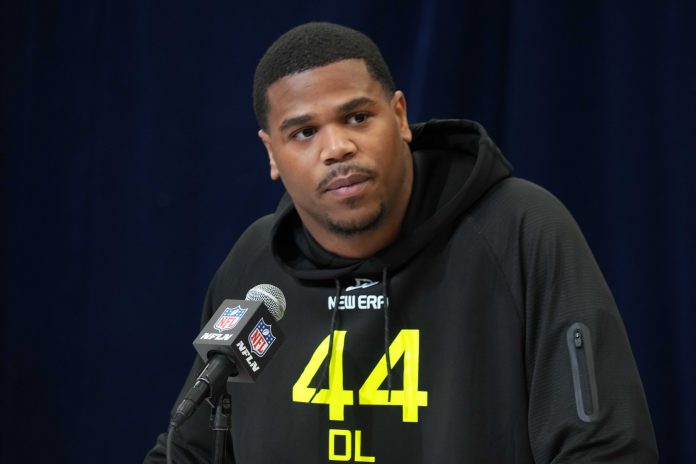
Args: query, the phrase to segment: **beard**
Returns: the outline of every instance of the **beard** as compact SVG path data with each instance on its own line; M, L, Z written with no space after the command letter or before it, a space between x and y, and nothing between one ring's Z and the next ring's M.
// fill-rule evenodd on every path
M325 222L331 232L344 237L350 237L373 230L379 227L385 217L385 207L383 203L380 203L378 209L372 214L366 217L344 221L339 221L326 217ZM355 206L350 204L349 204L349 206Z

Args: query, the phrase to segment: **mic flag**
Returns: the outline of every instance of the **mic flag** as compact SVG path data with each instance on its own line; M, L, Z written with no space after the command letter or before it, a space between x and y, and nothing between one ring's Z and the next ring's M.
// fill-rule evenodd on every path
M226 389L227 382L254 382L278 349L284 338L276 323L283 317L286 306L284 295L278 288L269 284L260 284L249 290L245 300L224 300L193 343L195 348L206 364L193 385L188 391L173 413L170 423L170 437L174 430L187 420L206 397L218 398Z
M193 343L198 353L205 362L209 361L210 357L217 353L222 354L234 360L234 364L237 370L237 375L227 378L231 382L255 382L284 340L284 336L277 322L278 311L273 308L274 314L270 312L266 305L261 301L237 300L227 299L222 303L213 316L204 327Z

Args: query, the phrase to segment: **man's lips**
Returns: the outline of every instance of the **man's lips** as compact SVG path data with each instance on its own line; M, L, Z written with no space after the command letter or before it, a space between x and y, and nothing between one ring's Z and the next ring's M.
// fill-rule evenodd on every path
M361 173L354 173L344 176L340 176L333 179L325 185L323 186L322 191L325 192L346 190L350 190L349 188L354 185L361 184L367 181L372 177L367 174Z

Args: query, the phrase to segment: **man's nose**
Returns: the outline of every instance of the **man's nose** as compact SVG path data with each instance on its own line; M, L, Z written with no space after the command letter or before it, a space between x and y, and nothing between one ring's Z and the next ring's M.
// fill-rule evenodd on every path
M334 126L324 127L322 138L322 151L321 158L324 163L329 164L344 161L351 158L356 152L357 148L348 131L343 128Z

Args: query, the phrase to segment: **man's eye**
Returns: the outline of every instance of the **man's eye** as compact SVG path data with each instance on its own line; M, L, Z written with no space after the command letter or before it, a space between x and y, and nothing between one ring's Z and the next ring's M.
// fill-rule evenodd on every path
M357 113L348 117L348 123L355 124L359 124L365 122L368 118L368 114L366 113Z
M311 128L304 128L292 134L291 138L298 140L305 140L309 138L315 134L316 133L315 129Z

